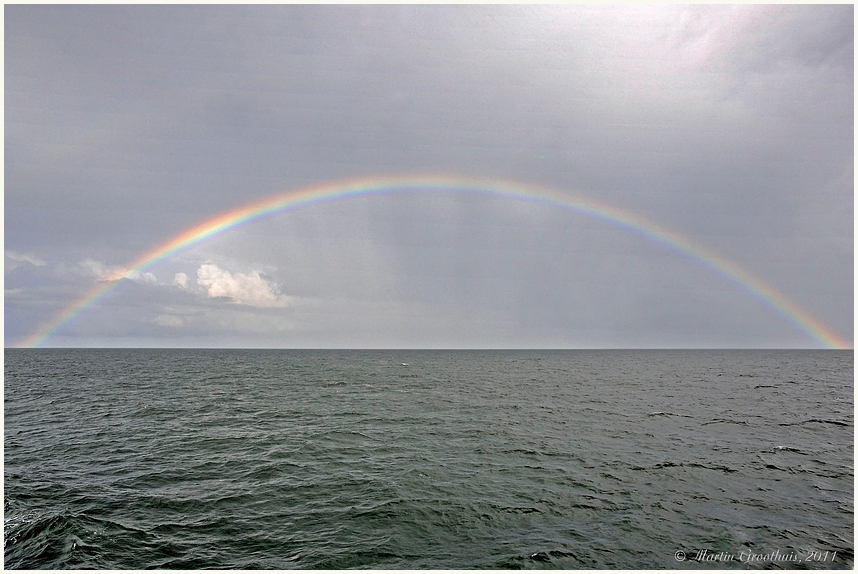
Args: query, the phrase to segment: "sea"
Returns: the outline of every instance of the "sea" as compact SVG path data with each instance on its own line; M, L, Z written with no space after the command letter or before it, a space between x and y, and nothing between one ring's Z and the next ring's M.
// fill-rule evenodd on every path
M351 350L5 349L4 370L4 568L9 569L729 569L807 568L848 569L854 568L854 355L852 350Z

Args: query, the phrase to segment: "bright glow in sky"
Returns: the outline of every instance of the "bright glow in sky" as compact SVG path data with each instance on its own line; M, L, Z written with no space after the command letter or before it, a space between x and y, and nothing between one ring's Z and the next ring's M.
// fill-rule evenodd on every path
M433 174L506 181L572 195L642 218L742 270L851 346L853 326L853 6L56 6L6 6L5 345L31 340L105 281L128 278L84 308L43 342L48 346L424 347L808 347L821 344L788 317L696 260L623 228L553 205L489 194L464 194L442 189L353 197L291 210L201 241L147 268L134 268L141 256L198 223L280 193L358 178Z

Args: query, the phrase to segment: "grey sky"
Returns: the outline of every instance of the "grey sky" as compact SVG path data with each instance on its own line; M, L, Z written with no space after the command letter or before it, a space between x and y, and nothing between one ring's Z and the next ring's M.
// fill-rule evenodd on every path
M71 6L7 5L5 11L5 338L8 347L33 333L100 281L123 275L124 266L166 239L219 213L270 195L327 181L374 175L437 173L494 178L567 190L645 217L717 253L767 283L851 344L853 328L853 207L854 151L853 6L358 6ZM447 193L418 193L337 201L291 211L203 242L127 280L47 340L48 346L475 347L812 347L817 343L797 326L715 272L639 236L572 212L524 201Z

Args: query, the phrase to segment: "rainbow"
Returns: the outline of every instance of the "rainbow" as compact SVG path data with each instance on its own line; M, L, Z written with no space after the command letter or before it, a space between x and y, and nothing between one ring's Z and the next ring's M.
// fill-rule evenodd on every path
M494 179L428 175L400 177L370 177L320 184L276 195L238 207L206 220L178 234L135 259L126 266L128 271L122 278L97 284L94 288L72 303L18 345L28 347L39 347L81 313L123 282L131 272L145 270L183 250L231 230L283 211L330 201L365 196L421 191L439 191L483 194L535 202L570 210L633 232L694 260L744 289L801 330L823 347L849 349L851 345L773 288L731 262L683 237L643 218L615 207L580 196L547 188Z

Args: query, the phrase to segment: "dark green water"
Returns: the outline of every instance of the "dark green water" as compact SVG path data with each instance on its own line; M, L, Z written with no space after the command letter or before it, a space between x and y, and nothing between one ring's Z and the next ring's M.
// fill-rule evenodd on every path
M853 352L847 351L374 351L120 350L20 350L5 350L4 562L5 568L448 568L853 568Z

